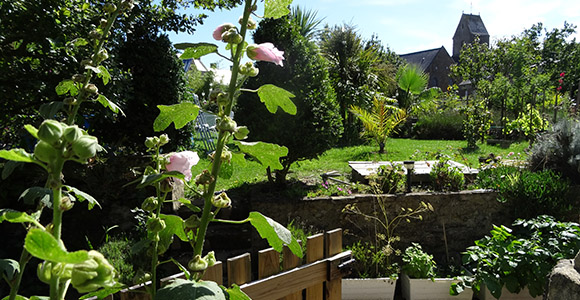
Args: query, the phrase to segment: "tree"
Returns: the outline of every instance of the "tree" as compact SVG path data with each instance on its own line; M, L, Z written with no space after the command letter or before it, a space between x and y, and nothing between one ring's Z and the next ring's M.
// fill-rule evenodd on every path
M240 124L246 125L250 131L250 139L273 143L287 147L289 151L287 156L281 159L283 170L276 170L276 181L283 184L286 180L286 176L292 164L297 161L314 158L335 145L342 133L341 120L337 112L336 96L329 79L326 63L317 52L316 45L301 35L298 26L287 17L277 19L268 19L261 21L254 35L254 43L271 42L284 52L285 59L283 68L270 63L258 62L259 75L249 79L245 85L246 89L255 89L266 83L271 83L293 93L295 97L291 99L297 107L297 114L293 116L280 111L274 114L270 114L254 93L242 93L237 101L236 118Z
M317 12L315 11L302 9L299 5L293 7L291 12L290 17L295 24L299 27L299 31L302 36L309 40L313 40L317 36L319 35L320 31L317 27L321 24L324 18L321 19L317 18Z
M363 40L357 32L354 26L344 24L343 26L336 26L332 28L326 27L321 36L321 40L320 44L323 55L327 60L329 64L329 71L337 96L340 114L343 119L343 125L345 133L341 144L351 144L359 138L360 127L355 121L354 115L350 114L348 110L351 105L363 107L370 107L373 92L379 89L379 80L372 71L378 60L376 47L365 48L365 44Z
M385 145L388 138L398 125L404 121L406 117L405 111L397 107L392 105L396 100L378 96L373 99L373 108L369 111L357 106L351 106L350 111L361 120L365 129L363 134L376 141L379 146L379 153L385 153Z
M421 70L419 66L411 64L409 64L400 68L397 74L397 82L398 86L402 93L399 93L399 107L406 109L410 109L414 102L413 97L414 95L418 95L426 89L428 81L428 75Z

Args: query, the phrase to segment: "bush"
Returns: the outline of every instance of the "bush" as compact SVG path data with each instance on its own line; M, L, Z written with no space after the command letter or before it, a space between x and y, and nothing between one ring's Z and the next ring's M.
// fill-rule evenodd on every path
M441 113L421 116L413 127L412 130L412 135L417 139L444 140L463 140L463 128L464 116L454 111L449 110Z
M389 264L389 256L393 254L387 251L388 248L384 247L378 247L368 242L361 242L359 241L354 244L346 248L352 251L353 258L355 259L353 274L356 278L368 278L395 277L399 270L397 264Z
M402 269L409 277L414 278L434 278L436 275L436 263L433 259L433 256L423 251L421 245L417 243L412 243L412 245L406 249L402 257L403 263Z
M535 172L520 169L516 167L508 166L500 166L496 168L491 168L481 171L478 175L476 183L479 187L493 189L499 192L499 201L511 203L514 210L514 214L518 217L529 218L538 216L544 214L549 214L557 216L561 216L572 210L574 203L574 198L566 197L568 191L570 186L570 182L551 170L546 170Z
M287 147L289 151L288 155L280 160L285 169L277 171L276 181L284 184L286 175L292 163L301 160L315 158L336 144L343 130L336 100L336 96L330 81L325 60L319 55L315 44L305 39L299 32L297 25L293 24L287 17L276 19L268 19L261 21L259 26L254 35L254 42L259 43L267 41L271 42L284 52L285 59L283 68L268 62L258 62L259 73L257 77L250 78L244 87L250 89L256 89L267 82L287 90L295 95L292 100L297 107L297 114L293 116L281 111L274 114L269 113L264 105L255 93L242 93L237 101L236 116L238 124L247 126L250 131L249 139L273 143Z
M381 165L377 171L377 173L370 176L369 181L371 182L371 186L375 187L379 193L391 194L399 192L404 191L405 187L405 179L406 181L405 171L402 165L392 163L389 165Z
M447 159L442 159L437 162L432 168L430 175L432 182L432 186L435 191L459 191L463 188L465 181L464 175L460 169L456 167L451 166Z
M557 222L552 216L541 216L531 220L517 220L513 225L513 230L504 226L495 226L491 231L491 236L487 236L475 242L475 246L469 247L463 257L464 263L469 266L474 275L472 286L475 290L479 290L483 282L494 297L500 298L503 285L512 293L518 293L522 288L527 287L532 297L542 295L546 284L546 277L559 260L573 258L580 249L580 228L578 224L572 223Z
M570 179L577 184L580 183L580 178L579 174L580 166L580 122L573 120L564 120L554 125L552 130L540 136L532 146L531 153L528 159L531 170L553 170L561 174L565 177Z

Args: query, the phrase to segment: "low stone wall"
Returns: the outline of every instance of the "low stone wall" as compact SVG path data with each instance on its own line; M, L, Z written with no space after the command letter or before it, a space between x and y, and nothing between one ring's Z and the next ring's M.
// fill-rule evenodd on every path
M552 300L576 300L580 299L580 253L578 253L574 259L567 259L559 261L549 276L548 280L549 282L547 296L543 299Z
M420 242L424 249L439 259L445 258L447 254L459 260L459 253L465 251L466 247L473 245L474 241L488 234L494 224L512 225L513 219L510 215L508 206L497 201L497 193L489 190L473 190L451 193L413 193L394 195L381 195L385 198L386 210L391 219L405 208L417 208L422 201L429 203L433 206L434 212L423 213L423 220L401 221L395 232L401 239L398 248L403 250L412 242ZM346 205L355 204L365 213L372 214L373 210L379 211L375 195L357 195L342 197L305 199L298 201L251 201L252 208L282 223L294 222L314 231L322 231L340 227L345 230L344 244L347 245L361 239L370 240L374 238L374 230L375 222L360 217L356 217L343 212Z

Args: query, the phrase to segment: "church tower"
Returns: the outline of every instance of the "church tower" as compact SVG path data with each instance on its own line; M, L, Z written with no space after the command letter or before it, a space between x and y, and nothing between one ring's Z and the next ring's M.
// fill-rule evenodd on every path
M472 43L475 39L478 35L481 43L485 43L489 45L489 35L485 26L480 16L479 15L467 14L463 13L455 33L453 37L453 48L452 57L457 63L459 60L459 55L463 45L467 43Z

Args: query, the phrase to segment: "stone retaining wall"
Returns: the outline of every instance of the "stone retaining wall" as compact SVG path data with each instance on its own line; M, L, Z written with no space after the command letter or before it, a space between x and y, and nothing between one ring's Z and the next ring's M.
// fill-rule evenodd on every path
M459 253L462 252L476 240L488 234L494 224L510 225L514 220L510 215L508 206L497 201L497 193L489 190L473 190L451 193L414 193L395 195L384 195L388 213L391 218L403 208L417 208L421 201L432 204L434 212L424 214L423 220L412 220L408 223L404 219L395 230L401 239L398 249L404 250L412 242L419 242L427 252L434 254L436 258L443 259L447 254L459 260ZM271 201L252 201L252 208L282 223L294 222L314 231L322 231L340 227L345 230L345 246L363 238L369 240L374 236L374 222L365 220L361 217L350 216L342 211L347 204L355 204L365 213L372 213L377 201L374 195L356 195L343 197L330 197L279 202Z

